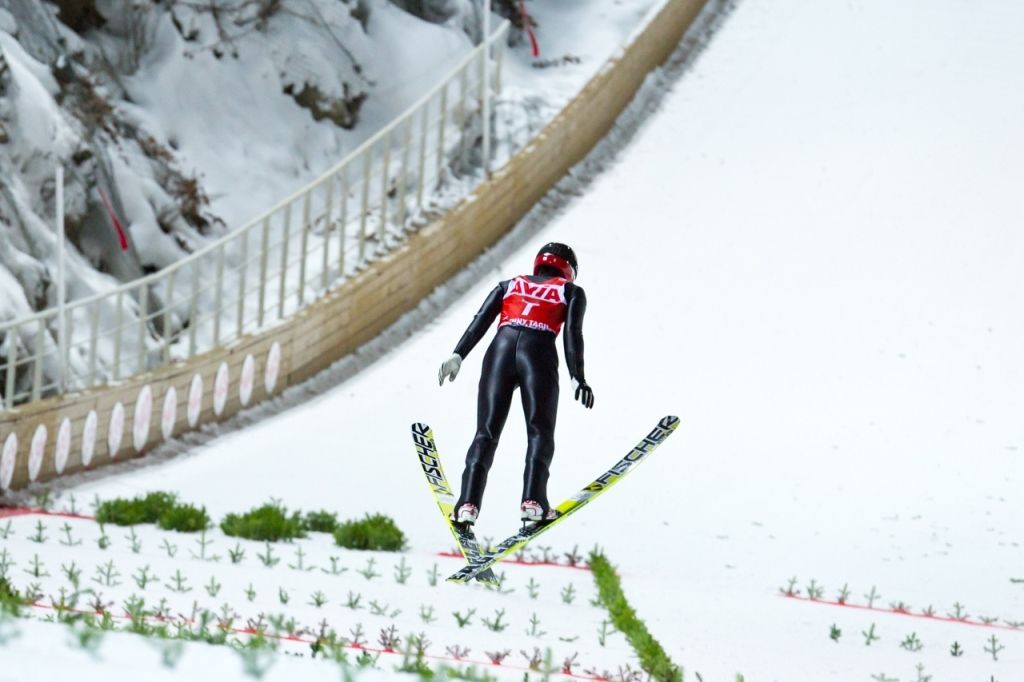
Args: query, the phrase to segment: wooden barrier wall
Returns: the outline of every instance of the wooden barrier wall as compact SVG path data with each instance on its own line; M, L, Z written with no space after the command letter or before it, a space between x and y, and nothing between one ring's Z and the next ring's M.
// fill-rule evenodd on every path
M611 59L545 129L487 182L445 216L415 234L380 261L280 325L183 362L89 391L36 402L0 414L0 490L19 490L32 483L142 455L168 437L181 434L209 422L223 420L285 388L308 379L378 335L507 233L552 187L602 139L639 89L648 73L668 59L707 0L669 0L632 41Z

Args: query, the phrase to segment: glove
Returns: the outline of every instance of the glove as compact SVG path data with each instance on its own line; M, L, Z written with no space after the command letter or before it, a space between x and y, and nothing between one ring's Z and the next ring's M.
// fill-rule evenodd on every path
M594 395L590 386L584 381L580 381L575 378L572 379L572 384L574 391L574 398L580 401L582 405L588 409L592 409L594 402Z
M450 381L454 381L461 367L462 358L457 353L453 353L448 359L443 362L438 373L439 385L443 385L444 379L447 377Z

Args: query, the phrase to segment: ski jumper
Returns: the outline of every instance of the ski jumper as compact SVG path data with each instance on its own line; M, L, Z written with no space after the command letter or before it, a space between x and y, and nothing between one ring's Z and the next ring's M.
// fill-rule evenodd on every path
M554 448L554 433L559 395L558 358L555 341L564 324L564 354L571 377L585 384L584 372L582 324L586 306L584 289L563 278L535 275L518 277L500 282L491 292L473 319L454 351L464 359L484 336L494 319L500 315L497 333L484 355L478 395L477 431L467 454L460 498L455 509L468 502L480 508L489 470L511 405L514 389L520 388L528 438L522 500L538 501L546 513L549 509L546 490Z

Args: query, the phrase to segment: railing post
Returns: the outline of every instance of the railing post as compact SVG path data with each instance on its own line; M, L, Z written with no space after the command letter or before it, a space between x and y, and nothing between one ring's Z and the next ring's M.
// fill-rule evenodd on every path
M388 209L389 179L389 170L391 153L392 141L391 129L388 129L383 141L383 152L380 197L380 213L377 230L377 254L383 253L385 247L386 229Z
M349 189L349 169L350 163L345 163L340 170L341 176L341 196L339 222L339 278L343 278L345 274L346 246L347 228L347 212Z
M248 250L248 240L249 228L247 227L240 235L241 244L240 249L241 260L240 260L237 314L236 335L236 339L243 335L244 327L245 295L245 287L247 270Z
M308 190L304 195L303 202L302 214L301 237L300 242L301 256L299 266L299 273L298 294L297 298L299 308L304 304L304 293L306 282L307 261L308 249L308 237L310 230L310 209L312 190Z
M327 291L329 283L329 253L330 239L332 231L332 217L333 199L335 175L331 175L326 180L324 185L325 189L325 207L324 222L322 268L321 285L323 292Z
M148 307L148 283L144 283L141 288L139 306L140 311L139 318L138 345L139 343L137 371L142 373L147 369L146 362L146 346Z
M446 155L445 152L445 132L447 121L447 109L448 89L449 83L447 80L442 87L440 101L439 121L438 144L436 168L436 186L440 187Z
M459 144L458 145L459 171L465 164L465 158L468 146L467 141L466 128L468 89L468 74L469 62L461 69L459 77L460 97L458 107Z
M425 176L424 178L427 149L427 143L429 116L429 102L426 102L420 112L421 118L420 142L417 173L417 194L416 198L417 208L422 209L423 194L425 182Z
M90 323L89 369L87 386L91 387L95 384L96 378L98 337L101 303L99 299L94 302Z
M278 319L284 318L284 309L286 290L286 278L288 266L288 246L290 238L290 229L292 208L292 204L290 201L285 207L285 214L283 231L280 274L279 278Z
M224 307L223 298L224 253L224 248L222 243L217 250L217 256L215 282L214 319L213 347L220 346L220 335L221 321Z
M58 344L58 370L59 374L58 389L60 393L65 392L67 383L68 345L65 311L66 305L65 249L64 206L64 167L59 163L56 168L55 183L55 197L58 269L57 284L57 294L58 322L57 326Z
M192 260L191 285L192 289L191 293L190 308L189 339L189 358L194 357L196 353L198 318L199 273L199 264L198 259Z
M42 385L43 373L43 358L44 352L43 348L45 337L46 326L44 316L39 316L35 344L34 372L33 375L31 399L35 401L40 398Z
M8 410L13 409L15 402L15 395L16 385L15 385L17 362L17 351L18 339L20 335L20 328L16 326L12 326L7 331L6 339L7 345L7 360L5 389L6 407Z
M412 128L412 117L411 115L405 119L402 149L401 166L397 191L396 196L398 203L396 218L396 224L400 231L403 231L406 214L406 196L409 158L410 152Z
M265 307L265 295L267 279L267 269L269 250L269 223L270 219L269 215L263 218L260 260L259 291L258 299L259 304L257 328L262 328L264 323Z
M168 273L165 297L165 303L163 313L163 332L164 336L163 353L163 359L165 364L169 364L170 360L170 347L172 342L173 336L171 329L173 302L173 292L174 280L177 270L173 269Z
M485 29L479 57L481 61L480 107L482 124L482 162L485 178L490 178L490 146L491 142L490 131L491 98L490 87L490 48L491 44L490 27L490 12L488 7L484 15L484 23ZM490 5L489 1L485 4Z
M495 96L501 93L503 85L502 76L504 59L506 48L506 39L508 31L508 24L506 23L500 33L499 38L495 52L495 63L494 84L493 91Z
M363 162L363 172L362 203L360 217L360 223L358 239L358 265L363 262L365 249L365 230L366 222L369 210L368 204L369 200L369 192L371 177L371 166L373 151L373 146L371 146L364 151Z
M123 314L123 291L118 291L116 298L116 303L115 326L114 331L115 335L114 342L114 365L112 375L114 380L118 380L120 376L121 345Z

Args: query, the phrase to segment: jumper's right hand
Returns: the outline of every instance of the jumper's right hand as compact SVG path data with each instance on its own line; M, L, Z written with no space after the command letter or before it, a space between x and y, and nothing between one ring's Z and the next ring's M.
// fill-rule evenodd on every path
M572 384L574 391L574 398L579 401L586 409L592 409L594 402L594 396L593 391L586 381L580 381L574 378L573 377Z
M443 362L438 374L439 381L439 385L443 385L446 376L450 382L455 380L461 366L462 358L457 353L453 353L448 359Z

